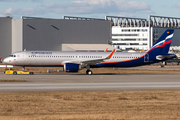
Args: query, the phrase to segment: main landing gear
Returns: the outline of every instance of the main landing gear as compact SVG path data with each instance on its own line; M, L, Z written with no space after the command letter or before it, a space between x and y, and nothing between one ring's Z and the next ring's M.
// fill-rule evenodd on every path
M86 74L91 75L93 74L91 70L88 70L87 69Z
M91 75L93 74L91 70L90 71L90 66L87 66L86 69L87 69L86 74Z

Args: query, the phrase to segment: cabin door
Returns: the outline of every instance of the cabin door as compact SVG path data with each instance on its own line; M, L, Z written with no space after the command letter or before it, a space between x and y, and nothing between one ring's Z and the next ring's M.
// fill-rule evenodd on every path
M149 62L149 54L146 54L144 57L144 62Z

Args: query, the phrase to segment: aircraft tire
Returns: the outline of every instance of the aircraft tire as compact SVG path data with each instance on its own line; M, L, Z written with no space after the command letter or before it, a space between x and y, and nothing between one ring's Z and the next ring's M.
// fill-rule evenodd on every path
M15 71L14 70L13 75L17 75L17 72Z
M32 75L35 73L31 72L28 74Z
M93 74L91 70L88 70L87 69L86 74L91 75Z

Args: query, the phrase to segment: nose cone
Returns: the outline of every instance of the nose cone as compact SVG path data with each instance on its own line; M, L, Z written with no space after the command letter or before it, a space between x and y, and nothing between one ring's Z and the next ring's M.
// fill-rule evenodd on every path
M9 58L5 58L3 61L4 64L8 64L12 62L11 61Z

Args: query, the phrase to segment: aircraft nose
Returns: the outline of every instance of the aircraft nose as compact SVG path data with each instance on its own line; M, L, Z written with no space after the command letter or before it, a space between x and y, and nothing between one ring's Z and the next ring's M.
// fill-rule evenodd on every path
M7 58L5 58L3 61L4 64L7 64L11 61Z

